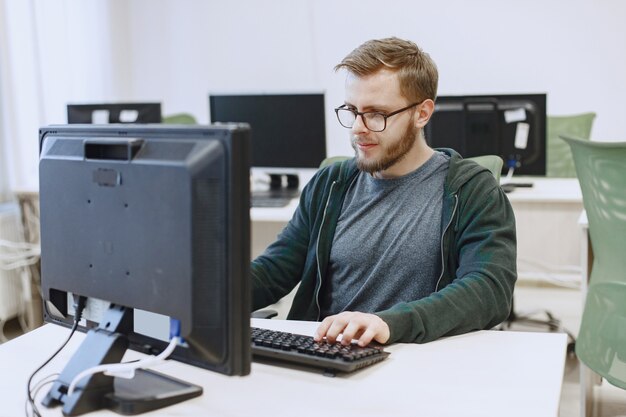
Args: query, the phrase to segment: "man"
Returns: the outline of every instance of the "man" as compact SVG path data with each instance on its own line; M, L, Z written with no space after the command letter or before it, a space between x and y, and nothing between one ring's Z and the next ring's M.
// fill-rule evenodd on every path
M449 150L432 150L426 142L422 131L433 113L438 79L436 65L413 42L390 38L368 41L350 53L335 69L347 69L344 104L335 109L339 122L350 131L355 158L321 169L304 189L297 209L292 219L273 244L252 263L253 308L258 309L275 302L299 284L288 319L322 321L314 337L335 342L340 335L343 344L355 341L364 346L373 340L380 343L407 342L423 343L442 337L495 326L508 317L516 275L516 242L514 216L508 200L489 171Z

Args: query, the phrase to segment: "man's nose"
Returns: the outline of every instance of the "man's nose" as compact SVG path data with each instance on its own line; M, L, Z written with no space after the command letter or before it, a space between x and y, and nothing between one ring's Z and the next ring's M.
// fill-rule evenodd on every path
M356 134L356 133L360 133L367 132L368 130L366 126L362 115L356 115L356 117L354 123L352 127L352 132Z

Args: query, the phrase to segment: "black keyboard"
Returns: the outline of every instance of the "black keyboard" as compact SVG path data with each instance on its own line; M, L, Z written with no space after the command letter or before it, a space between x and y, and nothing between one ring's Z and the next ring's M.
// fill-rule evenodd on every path
M251 193L251 207L285 207L294 199L298 198L300 194L298 189L280 188L279 189L261 190L256 190Z
M358 369L368 366L385 359L390 353L377 346L360 347L354 344L344 346L339 343L332 344L325 341L319 343L314 341L313 337L252 327L252 352L255 357L266 358L319 368L330 374L337 372L352 372Z
M267 197L266 196L260 197L252 196L251 201L251 207L269 208L278 207L285 207L291 202L291 198Z

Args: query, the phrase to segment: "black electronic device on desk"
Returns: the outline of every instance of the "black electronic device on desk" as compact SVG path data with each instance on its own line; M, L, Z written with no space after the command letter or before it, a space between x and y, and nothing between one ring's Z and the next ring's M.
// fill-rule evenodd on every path
M299 196L299 190L271 190L253 191L251 195L251 207L264 208L277 208L284 207L290 204L291 201Z
M434 113L425 128L425 137L431 147L452 148L466 158L487 155L498 155L504 160L502 175L546 176L546 94L502 94L488 95L442 96L437 97Z
M505 193L509 193L513 191L518 188L531 188L535 185L531 182L506 182L501 184L501 188Z
M355 344L345 346L339 343L317 342L310 336L294 334L289 332L270 330L252 327L252 352L255 357L266 358L273 360L322 369L326 375L334 376L335 372L353 372L386 359L389 354L380 347L376 346L361 347Z
M269 189L266 193L253 191L252 202L253 207L283 206L288 204L289 200L298 196L297 191L301 188L298 171L302 169L317 169L326 156L325 106L323 93L306 93L298 94L211 94L209 98L210 118L211 122L247 122L251 127L252 166L254 171L262 172L270 176ZM278 200L272 203L271 198Z
M43 403L47 407L62 405L64 415L77 415L101 408L134 413L155 409L202 394L202 387L149 371L140 372L129 382L100 373L81 375L98 365L119 363L127 348L150 354L172 348L170 358L227 375L247 375L250 371L250 307L249 266L250 255L249 176L249 127L244 124L215 126L176 126L156 125L58 125L40 129L41 284L46 322L76 328L75 312L105 303L103 318L87 334L82 344L54 382ZM145 315L166 319L166 333L164 337L144 334L138 320ZM78 300L75 310L71 309L72 299Z
M153 123L161 123L162 119L161 108L161 104L157 102L152 103L100 103L78 104L67 104L67 120L69 124L115 124L138 123L142 124Z
M269 180L266 185L263 181L258 181L263 185L260 190L254 186L251 195L251 207L266 208L277 208L287 206L294 199L300 197L299 183L298 178L294 181L289 181L291 176L283 175L273 174L269 176Z

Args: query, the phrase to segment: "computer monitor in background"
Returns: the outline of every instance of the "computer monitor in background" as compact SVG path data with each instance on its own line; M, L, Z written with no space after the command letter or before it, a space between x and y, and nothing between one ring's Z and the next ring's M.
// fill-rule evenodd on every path
M102 124L125 123L161 123L161 103L95 103L91 104L67 104L67 120L69 124Z
M318 94L213 94L209 95L210 118L211 122L245 122L251 126L252 148L252 166L261 169L270 176L273 190L297 191L299 184L297 174L299 168L317 168L326 157L326 143L324 94ZM286 174L286 184L281 177Z
M500 155L504 161L503 174L528 175L544 176L546 172L546 94L508 94L502 95L439 96L436 101L435 111L425 129L425 138L431 147L450 147L457 151L464 157L471 157L489 154Z
M249 269L250 255L249 177L249 126L229 124L220 126L64 125L46 127L40 130L41 283L47 322L68 326L73 323L72 298L87 297L87 311L92 300L98 309L106 302L98 328L89 331L83 343L55 382L43 403L49 407L63 402L65 414L80 413L102 407L105 394L107 406L116 409L149 409L150 401L140 397L143 392L161 402L172 403L201 393L197 386L181 386L181 381L169 383L162 375L144 372L131 383L134 402L113 387L111 379L100 374L82 380L72 395L67 395L68 386L79 372L102 362L119 362L128 342L132 349L147 353L159 352L167 346L170 336L180 334L185 343L176 347L170 358L228 375L247 375L250 370L250 307ZM137 332L137 323L147 314L165 318L165 335L145 335ZM175 387L175 395L152 390L164 384Z

